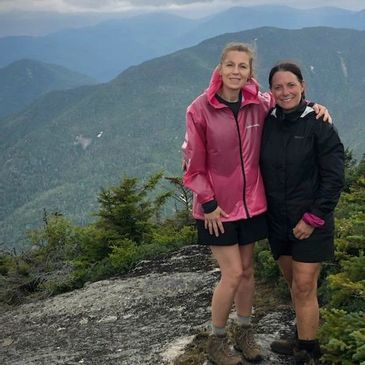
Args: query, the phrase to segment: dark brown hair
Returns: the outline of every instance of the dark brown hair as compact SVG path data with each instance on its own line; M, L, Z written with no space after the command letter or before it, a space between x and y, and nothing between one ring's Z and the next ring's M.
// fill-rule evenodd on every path
M300 68L296 63L288 61L284 61L286 62L281 62L277 64L273 67L272 68L269 74L269 80L268 78L270 89L272 86L272 79L276 72L281 71L287 71L293 73L297 78L302 85L304 81L302 73ZM305 98L304 92L303 90L302 97Z

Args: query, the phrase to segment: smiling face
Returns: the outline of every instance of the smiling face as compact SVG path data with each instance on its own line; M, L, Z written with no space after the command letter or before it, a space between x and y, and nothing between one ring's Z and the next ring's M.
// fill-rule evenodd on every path
M246 52L233 50L226 53L224 58L221 62L219 67L219 71L222 78L223 83L221 92L224 99L229 100L235 99L238 95L240 91L250 77L252 72L250 64L250 55Z
M288 112L295 109L300 103L304 92L304 81L301 82L295 74L289 71L279 70L273 74L271 81L271 90L272 94L275 99L277 104L284 110Z

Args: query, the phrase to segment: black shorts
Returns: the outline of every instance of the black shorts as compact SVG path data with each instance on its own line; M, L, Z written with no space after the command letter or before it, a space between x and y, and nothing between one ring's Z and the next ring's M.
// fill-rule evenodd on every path
M224 233L220 233L217 238L214 233L210 234L208 229L205 229L203 220L196 220L196 224L198 233L198 243L206 245L232 245L236 244L243 245L249 244L267 237L267 221L266 214L262 214L251 218L228 222L223 222Z
M317 263L325 261L331 261L334 257L334 228L332 225L332 229L320 228L315 228L311 236L303 240L296 239L292 232L288 234L287 238L281 239L269 236L269 243L274 259L276 260L281 256L292 256L292 259L299 262L312 263Z

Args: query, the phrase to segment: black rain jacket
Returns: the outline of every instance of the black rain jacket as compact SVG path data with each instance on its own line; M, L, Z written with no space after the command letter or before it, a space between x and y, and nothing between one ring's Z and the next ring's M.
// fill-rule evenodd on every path
M321 120L316 120L314 110L303 101L296 111L286 114L277 105L266 118L263 133L260 162L268 203L268 215L270 231L270 237L285 240L292 235L292 230L306 212L312 213L328 222L322 229L333 229L333 211L337 203L344 184L344 148L334 126Z

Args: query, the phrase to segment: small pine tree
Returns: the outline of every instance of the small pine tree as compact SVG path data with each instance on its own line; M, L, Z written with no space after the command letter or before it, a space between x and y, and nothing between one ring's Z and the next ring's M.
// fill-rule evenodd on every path
M157 173L149 178L146 182L140 186L137 179L133 177L126 177L119 186L113 187L108 190L103 189L98 197L98 201L101 206L98 213L99 219L97 226L108 232L111 240L118 239L127 239L139 244L146 242L151 239L152 232L154 224L153 219L157 217L162 206L171 195L171 192L165 192L158 195L153 199L149 195L156 187L162 178L163 173Z
M193 197L192 191L184 187L181 177L165 177L175 188L175 192L172 196L175 201L176 221L180 226L189 225L193 225L194 221L191 214Z

